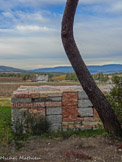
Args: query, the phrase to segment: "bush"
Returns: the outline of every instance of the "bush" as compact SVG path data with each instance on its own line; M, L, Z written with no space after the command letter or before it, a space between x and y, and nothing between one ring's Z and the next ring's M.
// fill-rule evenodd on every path
M30 127L30 131L31 130L33 135L42 135L43 133L47 133L49 131L50 127L51 124L43 117L37 118L33 116L30 116L30 120L29 118L30 122L29 120Z
M36 118L38 117L31 115L33 114L27 114L24 119L26 120L20 120L20 119L15 122L13 130L14 130L14 135L15 133L17 137L18 136L21 139L23 139L25 135L29 134L36 135L40 135L44 133L47 133L50 128L50 124L44 117L40 117Z
M112 107L115 112L115 113L117 116L117 117L121 124L122 124L122 77L117 77L119 76L115 77L113 81L114 81L115 86L111 91L109 95L107 95L107 97Z
M23 145L24 141L26 141L30 135L42 135L43 133L47 133L50 127L50 123L44 118L43 117L37 118L36 117L31 115L32 114L27 114L29 115L26 115L24 119L26 120L19 119L13 123L13 137L15 144L16 148L19 149L24 146Z

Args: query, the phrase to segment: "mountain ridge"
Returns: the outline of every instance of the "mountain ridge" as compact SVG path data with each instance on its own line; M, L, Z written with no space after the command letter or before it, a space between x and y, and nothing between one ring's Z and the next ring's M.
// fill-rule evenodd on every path
M60 73L74 72L73 68L70 66L60 66L49 68L42 68L31 70L25 70L12 67L6 66L0 66L0 72L62 72ZM90 73L94 74L99 72L106 73L118 73L122 72L122 64L107 64L105 65L93 65L87 66L90 72Z
M105 65L93 65L87 66L89 70L92 74L100 72L107 73L111 73L122 72L122 64L109 64ZM57 66L59 67L45 68L35 69L32 71L37 72L61 72L65 73L70 72L74 72L73 68L70 66Z
M27 70L24 70L12 67L6 66L0 66L0 72L25 72Z

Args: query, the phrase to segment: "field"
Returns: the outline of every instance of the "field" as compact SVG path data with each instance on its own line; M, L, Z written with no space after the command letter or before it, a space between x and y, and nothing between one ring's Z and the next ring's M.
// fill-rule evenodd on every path
M73 132L72 130L68 130L65 132L58 132L56 133L54 132L42 134L41 136L34 136L30 135L26 137L28 138L23 138L20 140L15 141L15 139L11 130L10 124L11 122L11 113L10 98L1 98L0 101L0 161L6 161L1 159L3 155L5 157L3 158L12 157L18 160L15 160L20 162L24 160L25 161L33 162L35 157L35 161L44 162L55 162L53 161L60 162L76 162L74 161L80 162L80 161L84 162L88 161L89 162L120 162L122 159L122 143L121 139L113 138L109 136L108 135L104 130L93 130L79 131ZM14 160L8 160L11 162ZM26 160L29 159L30 157L30 160Z
M58 85L62 86L67 85L80 85L77 81L76 83L74 82L45 82L47 83L43 82L45 83L41 82L43 83L33 82L26 82L18 83L14 82L12 83L8 82L10 83L0 83L0 97L11 97L11 95L13 92L14 91L19 87L22 85L30 86L34 86L47 85L54 85L54 86Z
M0 77L0 82L21 82L24 81L20 78L14 77Z

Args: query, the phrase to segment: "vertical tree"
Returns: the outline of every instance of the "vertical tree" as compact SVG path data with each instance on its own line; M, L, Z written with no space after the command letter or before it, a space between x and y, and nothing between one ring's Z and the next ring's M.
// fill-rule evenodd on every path
M107 132L113 135L120 136L122 135L122 130L120 126L120 124L116 116L115 115L113 110L104 95L97 86L89 72L81 56L76 44L75 39L74 41L73 30L74 18L76 10L78 3L79 0L67 0L62 22L62 29L61 33L63 45L67 55L81 84L83 88L87 94L93 105L96 109L100 117Z

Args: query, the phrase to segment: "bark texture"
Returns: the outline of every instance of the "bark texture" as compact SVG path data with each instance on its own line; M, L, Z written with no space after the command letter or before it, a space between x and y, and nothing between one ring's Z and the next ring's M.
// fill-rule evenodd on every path
M62 22L62 26L61 35L64 48L66 53L79 80L83 88L87 94L92 103L99 115L107 132L113 135L118 136L122 136L122 130L119 121L118 121L116 116L108 101L107 100L104 95L97 86L93 79L84 62L77 47L75 40L74 41L73 30L74 18L76 10L78 3L79 0L67 0Z

